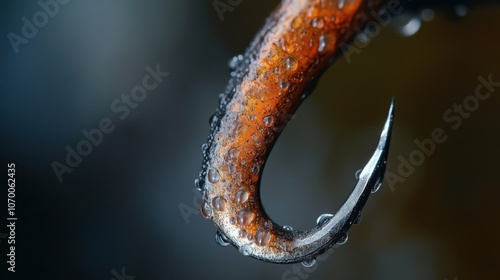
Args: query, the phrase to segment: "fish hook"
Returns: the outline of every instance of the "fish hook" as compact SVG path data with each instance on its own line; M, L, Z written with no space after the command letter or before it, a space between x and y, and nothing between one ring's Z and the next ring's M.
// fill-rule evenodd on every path
M366 165L357 175L358 181L351 194L335 215L324 214L319 217L315 228L305 231L297 231L288 226L281 226L272 221L262 207L259 190L263 167L273 146L284 127L300 104L313 89L318 77L332 62L344 43L349 42L359 29L364 26L383 1L340 1L284 0L271 16L244 55L237 56L230 61L231 78L225 92L221 94L217 111L210 119L211 131L207 143L202 145L204 156L202 168L195 183L204 196L200 209L204 218L212 219L217 230L215 239L222 246L233 245L244 255L271 263L313 263L316 257L334 245L345 243L348 229L357 221L369 195L380 187L385 172L393 120L394 104L393 100L376 150Z

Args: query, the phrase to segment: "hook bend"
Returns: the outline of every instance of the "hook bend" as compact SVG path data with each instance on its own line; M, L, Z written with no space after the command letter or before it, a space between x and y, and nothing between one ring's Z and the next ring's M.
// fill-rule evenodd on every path
M220 95L218 110L210 119L211 130L207 143L202 145L204 158L199 176L194 182L204 196L200 211L204 217L212 220L217 229L216 242L224 246L231 244L243 254L263 261L275 263L292 263L303 262L305 266L312 264L317 256L336 244L346 243L348 229L356 222L370 194L378 189L382 182L386 166L393 120L394 104L393 100L376 150L364 168L359 172L358 181L351 194L335 215L323 214L318 218L316 227L306 231L297 231L288 226L281 226L272 221L264 210L260 198L260 182L263 168L273 146L281 132L302 102L314 88L318 78L339 54L343 45L351 40L356 34L373 16L372 10L378 10L382 1L339 1L284 0L273 13L244 54L230 60L231 78L225 92Z

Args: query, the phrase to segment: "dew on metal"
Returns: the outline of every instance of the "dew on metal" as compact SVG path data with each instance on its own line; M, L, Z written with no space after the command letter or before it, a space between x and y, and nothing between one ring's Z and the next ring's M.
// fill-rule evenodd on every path
M346 232L337 242L336 244L338 245L342 245L346 244L346 243L348 240L348 235Z
M362 217L361 213L359 213L354 222L354 224L359 224L361 222L362 218Z
M285 59L285 69L289 71L294 71L296 70L298 66L298 62L296 58L292 56L290 56Z
M218 182L220 178L218 170L214 168L210 168L208 172L208 181L211 183L216 183Z
M321 35L319 39L318 51L321 52L323 52L324 51L326 46L325 37L324 35Z
M238 211L238 223L241 225L249 225L253 220L255 216L255 214L249 210L244 208Z
M269 231L260 229L262 230L260 230L258 231L255 237L255 244L259 246L264 246L268 245L271 239L271 235Z
M235 149L236 148L232 148L228 150L227 155L227 160L232 160L237 158L239 154L239 150Z
M322 27L323 29L324 24L324 20L322 18L318 17L317 17L313 19L312 24L313 27L321 29Z
M319 216L316 222L317 226L321 227L322 226L328 222L330 220L331 220L334 215L330 214L323 214Z
M382 184L382 180L379 179L376 183L372 190L371 189L371 193L373 193L377 192L380 188Z
M228 163L227 166L227 172L230 174L234 174L236 171L235 165L231 163Z
M199 191L203 190L202 189L201 183L200 182L200 178L199 180L198 178L194 180L194 184L196 189Z
M258 164L254 164L254 166L252 168L252 173L257 174L259 173L260 169L259 165Z
M263 119L264 125L268 127L271 126L272 126L273 122L273 117L271 116L265 116Z
M249 256L252 252L253 251L250 245L248 244L244 244L246 245L242 245L239 249L239 252L245 256Z
M248 200L249 196L249 193L247 192L245 188L241 188L236 192L235 197L235 199L236 203L240 204L244 203Z
M283 228L284 230L289 231L293 231L293 230L292 226L286 225L284 225Z
M217 244L223 247L225 247L229 245L230 244L226 236L223 235L223 234L218 231L217 231L215 235L215 240Z
M213 206L216 211L224 211L226 207L226 203L227 203L226 199L220 196L217 196L213 198L212 203Z
M362 172L362 169L360 169L356 171L355 173L355 177L358 181L359 180L361 172Z
M206 202L204 201L200 206L200 211L203 217L208 219L211 218L212 215L212 211L210 205Z
M284 90L287 90L289 86L289 83L285 80L281 80L280 83L280 88Z
M243 59L243 55L240 54L240 55L235 56L231 58L228 62L228 68L232 71L234 71L238 65Z
M268 229L272 229L273 228L273 224L270 220L266 220L264 223L264 227Z

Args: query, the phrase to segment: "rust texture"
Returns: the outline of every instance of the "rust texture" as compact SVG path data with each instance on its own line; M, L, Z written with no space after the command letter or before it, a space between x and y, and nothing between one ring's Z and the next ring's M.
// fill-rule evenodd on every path
M334 244L326 244L297 242L298 238L303 237L309 233L286 229L274 223L264 211L259 196L260 179L264 164L278 136L290 118L304 99L312 90L317 79L339 53L341 44L348 43L379 10L384 1L300 0L285 0L273 12L244 55L235 57L230 63L232 68L231 78L224 94L221 94L218 110L210 119L211 131L208 141L203 147L204 153L203 165L197 183L203 193L204 201L201 206L202 215L213 220L221 239L238 248L242 253L264 261L279 263L289 263L310 260Z

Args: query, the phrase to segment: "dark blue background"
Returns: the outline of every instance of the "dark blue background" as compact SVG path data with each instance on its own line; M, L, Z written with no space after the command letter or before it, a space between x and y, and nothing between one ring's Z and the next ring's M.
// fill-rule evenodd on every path
M298 229L311 228L319 214L336 211L354 184L354 174L366 161L374 148L392 96L398 100L388 171L397 174L400 160L416 150L415 139L429 138L433 129L442 128L448 137L410 176L390 188L388 182L368 201L361 224L351 229L348 243L311 270L304 270L300 266L267 264L242 256L233 248L221 248L214 241L215 227L196 213L184 219L180 209L190 209L197 200L193 183L201 164L200 146L209 134L208 118L216 109L218 97L228 80L227 61L244 50L278 1L244 1L220 19L211 1L73 1L61 6L59 12L15 53L7 37L9 31L21 35L22 17L31 18L40 8L36 1L3 1L0 5L1 33L0 134L2 164L16 162L17 241L16 266L18 279L110 279L123 268L137 279L451 279L491 279L497 276L498 254L500 250L497 201L500 190L497 176L500 156L500 89L483 102L455 131L443 118L443 113L475 92L479 74L500 81L500 9L493 6L471 7L467 16L459 19L437 10L434 20L425 23L415 36L406 39L387 27L347 63L343 57L326 72L312 96L304 103L279 140L265 169L262 193L267 212L280 224L289 224ZM53 161L64 162L68 145L74 148L84 137L81 131L97 128L102 118L110 118L116 127L76 168L59 182L51 166ZM148 65L154 68L157 64L170 75L122 120L110 108L111 102L141 83ZM6 239L0 240L2 274L6 269ZM1 202L1 214L8 204ZM8 193L3 185L2 197ZM2 225L0 233L8 231Z

